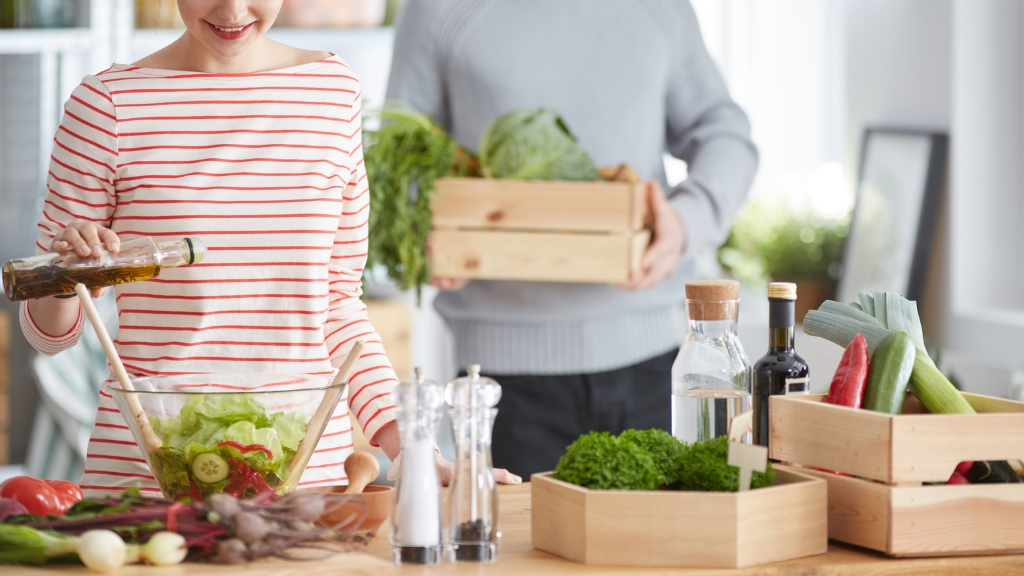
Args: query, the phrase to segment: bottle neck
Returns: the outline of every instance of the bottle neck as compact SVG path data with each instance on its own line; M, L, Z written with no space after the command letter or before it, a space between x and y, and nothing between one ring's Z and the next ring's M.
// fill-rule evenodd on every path
M721 339L733 336L737 333L736 319L727 319L725 320L689 320L689 332L692 337L716 339Z
M206 247L201 247L194 239L188 238L159 242L156 243L157 249L157 261L162 268L174 267L191 265L201 260Z
M769 352L793 351L795 346L795 300L769 298Z

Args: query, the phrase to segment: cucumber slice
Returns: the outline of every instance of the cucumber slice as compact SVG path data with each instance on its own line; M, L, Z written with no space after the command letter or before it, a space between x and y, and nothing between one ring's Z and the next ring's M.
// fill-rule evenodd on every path
M228 465L224 459L215 453L203 453L194 458L191 465L193 476L199 481L206 484L215 484L227 478L229 471Z

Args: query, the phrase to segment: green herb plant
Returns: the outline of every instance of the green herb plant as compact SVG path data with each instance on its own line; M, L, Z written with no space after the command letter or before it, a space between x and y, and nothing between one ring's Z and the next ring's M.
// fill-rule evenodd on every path
M641 490L652 490L658 488L663 480L651 454L634 443L612 435L607 432L592 432L580 437L570 445L556 466L553 477L573 484L596 489Z
M795 281L816 280L835 280L840 275L843 244L848 232L849 218L832 219L817 215L809 210L796 210L785 204L757 202L745 205L737 216L726 242L718 249L718 262L744 284L763 291L769 282L775 280Z
M681 490L696 491L738 491L739 477L739 469L727 464L728 452L728 437L721 436L713 439L694 443L687 448L686 453L680 462L676 484L672 486ZM774 479L775 473L769 462L765 472L754 472L751 483L751 488L770 486Z
M734 492L738 490L739 469L728 465L728 438L722 437L686 445L665 431L653 429L649 430L627 430L617 437L605 432L593 432L581 436L569 446L559 461L552 476L556 479L593 489L648 490L665 487L677 490ZM769 464L765 472L754 472L751 487L756 488L772 485L775 473Z
M390 102L377 115L382 123L378 129L364 132L364 158L370 193L368 268L376 264L384 265L390 278L403 290L416 287L418 296L420 287L430 279L429 265L425 248L431 225L430 199L434 191L434 180L446 176L470 176L476 173L476 158L449 136L427 116L399 102Z

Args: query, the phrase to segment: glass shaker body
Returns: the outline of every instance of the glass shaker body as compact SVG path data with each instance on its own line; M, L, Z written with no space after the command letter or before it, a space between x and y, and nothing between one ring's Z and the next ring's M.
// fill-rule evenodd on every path
M444 400L444 389L439 383L423 379L422 369L416 367L414 380L401 382L393 394L402 446L401 471L395 488L395 504L393 508L391 538L393 557L396 564L438 564L444 559L441 535L441 492L435 457L435 440Z
M500 538L498 499L491 458L491 431L497 411L494 407L500 398L501 392L500 386L490 378L479 377L479 366L470 366L468 376L454 380L446 389L446 399L451 407L456 453L454 472L445 507L445 545L447 558L451 561L492 562L496 560Z
M74 286L79 282L91 289L153 278L159 275L161 269L194 264L202 260L206 251L205 245L197 238L185 238L177 240L158 242L149 237L138 237L123 241L117 254L104 251L100 257L91 256L83 257L73 252L62 255L54 252L7 261L3 264L2 277L6 295L11 301L15 301L74 293Z
M688 334L672 367L672 434L683 441L690 443L728 435L732 418L750 409L751 389L751 366L744 352L736 331L739 300L695 300L687 298ZM743 436L744 442L750 443L750 433Z

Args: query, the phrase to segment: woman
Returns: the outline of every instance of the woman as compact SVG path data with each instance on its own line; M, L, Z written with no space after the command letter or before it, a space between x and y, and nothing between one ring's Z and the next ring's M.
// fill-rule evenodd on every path
M130 66L118 64L95 76L87 76L69 99L55 143L37 246L40 251L74 251L84 256L117 251L123 236L202 237L209 251L202 264L167 270L154 280L115 287L119 312L118 353L132 375L220 372L266 372L332 375L356 340L367 341L350 381L348 402L339 403L298 485L317 487L348 483L342 466L353 445L349 405L371 442L393 459L401 451L390 394L397 380L359 296L367 241L368 192L362 160L359 81L353 71L335 54L292 48L264 38L281 8L282 0L178 0L178 6L187 30L176 42ZM139 482L150 494L160 491L110 394L103 389L82 483L83 492L99 496ZM21 305L21 324L27 338L40 352L52 354L75 344L84 327L78 299L43 298ZM442 478L450 472L450 464L442 464ZM499 472L498 481L513 481Z

